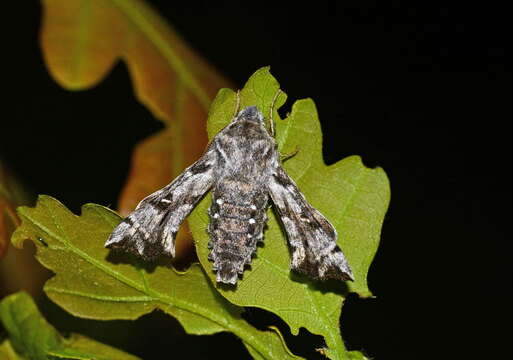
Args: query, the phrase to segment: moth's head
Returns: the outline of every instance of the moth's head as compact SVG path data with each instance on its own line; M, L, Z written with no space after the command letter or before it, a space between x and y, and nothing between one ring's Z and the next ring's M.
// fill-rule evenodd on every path
M237 116L235 120L236 121L247 121L254 122L260 124L264 123L264 118L262 114L258 109L256 106L249 106L240 111Z

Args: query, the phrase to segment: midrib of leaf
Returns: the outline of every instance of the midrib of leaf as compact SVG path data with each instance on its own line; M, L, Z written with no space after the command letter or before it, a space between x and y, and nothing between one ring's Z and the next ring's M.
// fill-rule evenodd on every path
M314 297L310 295L309 298L312 303L313 308L316 310L315 314L322 319L321 323L325 330L326 334L323 334L326 340L326 344L328 345L328 349L335 357L335 359L346 360L348 359L342 355L347 353L347 351L340 335L338 326L332 326L333 322L329 321L324 311L316 311L320 307L318 303ZM338 321L334 323L338 325Z
M145 16L145 12L140 10L143 7L135 5L133 0L111 0L113 4L121 10L126 16L128 20L135 24L137 28L143 32L169 64L171 68L175 70L179 76L191 91L197 97L206 112L208 112L211 100L207 94L202 88L189 70L189 67L185 65L178 55L174 52L172 47L160 34L156 29L154 25L156 22L154 18L149 20ZM155 18L158 15L152 14Z
M341 340L341 336L335 336L338 335L338 328L331 325L332 323L324 313L321 308L319 304L311 292L307 292L309 301L312 305L311 308L313 311L308 313L309 314L320 320L319 322L325 331L321 334L326 338L331 339L326 341L329 348L337 355L336 359L346 360L346 358L337 356L346 352L345 345ZM261 258L264 262L272 267L274 271L282 277L288 278L288 272L284 271L280 268L266 259L262 257ZM303 311L294 309L294 310L289 309L286 311L298 312L302 312L307 313ZM273 312L277 311L277 309L272 309Z
M134 288L140 292L147 295L151 300L156 300L166 305L171 306L204 318L215 323L220 326L235 334L254 349L266 359L270 355L268 347L264 344L247 329L245 327L250 326L244 323L235 324L231 323L221 316L217 316L209 311L192 303L181 300L177 298L171 297L140 285L132 280L113 270L101 263L67 241L65 233L59 224L54 215L46 205L42 204L46 209L56 227L62 232L62 236L59 236L32 217L25 213L24 216L43 231L59 241L66 246L67 249L99 269L123 283ZM95 299L95 297L88 294L77 292L69 292L74 295ZM240 326L243 324L247 326Z
M45 290L50 290L61 294L78 296L95 300L109 301L114 302L141 302L152 301L156 300L152 297L146 296L134 296L126 297L118 296L114 297L98 295L82 292L70 290L63 289L51 286L45 286Z

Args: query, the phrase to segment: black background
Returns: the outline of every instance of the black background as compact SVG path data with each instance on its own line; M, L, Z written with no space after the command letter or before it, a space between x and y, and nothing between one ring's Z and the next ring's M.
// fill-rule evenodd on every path
M391 181L392 201L384 223L381 246L369 274L370 288L378 298L365 300L349 297L342 314L343 336L349 349L361 349L376 359L446 358L446 351L462 352L466 347L487 348L483 340L459 342L459 336L467 336L490 309L481 301L494 291L491 281L497 275L488 264L498 262L496 249L508 239L501 226L509 219L512 204L507 152L510 147L512 60L512 23L507 9L466 5L413 4L409 1L375 2L366 1L336 6L304 5L266 7L260 4L219 5L215 2L196 2L185 7L154 0L157 9L203 57L240 87L257 68L268 65L289 97L286 107L298 98L311 97L316 101L323 128L325 161L329 164L351 154L361 155L366 166L383 166ZM61 89L47 74L37 42L41 7L36 3L20 3L12 16L16 20L8 36L14 46L2 55L12 62L4 74L9 95L0 132L0 155L35 191L55 196L76 212L82 203L114 204L127 174L132 147L139 141L162 127L143 106L136 102L126 68L122 63L95 89L73 93ZM136 337L141 328L154 326L157 317L164 324L151 340L132 341L126 349L148 358L159 358L155 353L180 349L191 358L240 358L246 356L238 340L225 334L208 337L186 337L170 318L156 314L135 324L122 322ZM69 330L96 329L105 339L105 325L89 322ZM261 314L256 310L248 315L257 323Z

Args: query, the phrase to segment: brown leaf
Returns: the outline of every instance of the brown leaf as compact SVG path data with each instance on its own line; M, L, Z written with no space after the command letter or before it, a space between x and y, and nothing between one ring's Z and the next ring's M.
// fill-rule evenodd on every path
M43 0L44 10L41 37L41 45L48 68L58 83L70 90L82 90L93 86L102 80L120 58L128 64L137 96L158 118L168 122L173 119L174 108L181 92L191 93L206 112L219 87L228 85L227 81L214 71L211 67L192 51L160 16L142 0Z
M10 293L24 289L32 294L36 294L41 291L42 284L46 280L48 272L41 267L34 258L33 253L33 246L25 250L14 249L10 244L10 238L12 233L20 224L20 220L16 212L16 208L21 205L30 205L34 202L35 198L20 182L6 166L0 161L0 258L3 258L0 262L0 297Z
M3 257L8 247L10 236L15 228L16 226L20 224L14 208L10 202L6 199L0 195L0 258Z
M126 216L142 198L168 183L201 155L207 143L205 124L210 103L220 87L230 87L229 83L189 48L164 20L142 0L43 0L44 10L41 44L46 62L50 72L59 84L70 90L81 90L95 85L102 80L118 60L122 60L127 64L137 97L159 119L166 123L167 130L141 142L134 151L131 171L119 201L119 211ZM187 230L178 237L191 239Z
M0 162L0 258L2 258L6 251L9 243L10 237L14 229L20 224L20 220L15 210L17 206L22 204L24 199L20 187L11 172Z

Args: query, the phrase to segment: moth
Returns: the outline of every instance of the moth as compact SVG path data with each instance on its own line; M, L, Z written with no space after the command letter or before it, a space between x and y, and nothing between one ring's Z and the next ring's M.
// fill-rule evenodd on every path
M117 248L137 254L147 260L151 260L163 254L173 257L175 253L175 237L180 225L199 201L211 189L213 194L209 212L210 222L208 226L210 255L217 282L235 285L256 252L258 243L263 241L263 232L267 219L266 212L271 200L285 230L292 253L291 268L314 279L324 280L330 278L353 281L352 271L342 251L337 245L337 232L330 222L318 211L309 204L295 183L282 168L272 125L269 133L265 125L264 117L255 105L241 110L212 140L202 157L189 167L167 186L143 199L132 213L115 228L104 246L111 248Z

